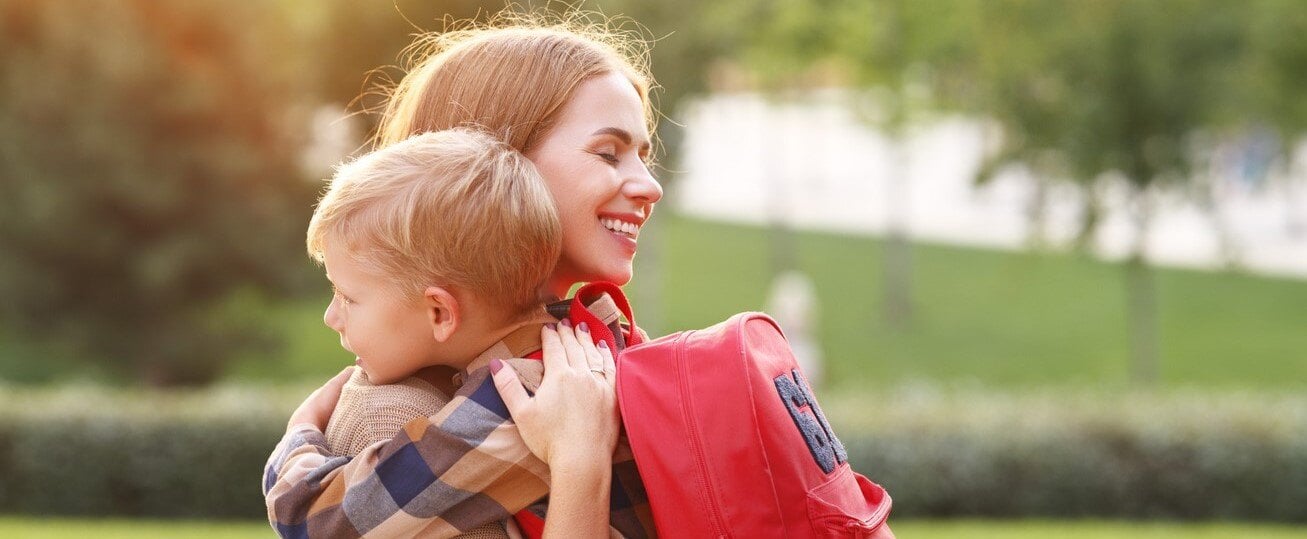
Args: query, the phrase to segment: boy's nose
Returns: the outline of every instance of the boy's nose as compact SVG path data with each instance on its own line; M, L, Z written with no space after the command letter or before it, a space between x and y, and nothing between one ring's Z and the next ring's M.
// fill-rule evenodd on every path
M336 302L334 299L329 304L324 313L323 320L325 325L338 332L340 332L344 329L340 323L340 317L336 307Z

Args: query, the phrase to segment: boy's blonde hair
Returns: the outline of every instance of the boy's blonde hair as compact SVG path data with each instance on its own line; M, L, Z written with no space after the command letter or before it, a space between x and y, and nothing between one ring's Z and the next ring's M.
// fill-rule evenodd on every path
M419 36L408 52L413 68L391 92L375 140L377 148L400 141L415 133L474 125L489 131L522 153L529 152L552 127L560 111L578 85L591 78L613 72L622 73L635 88L644 107L647 126L651 134L655 126L655 115L650 99L651 78L648 71L648 49L646 41L631 32L622 30L600 15L576 11L560 16L543 13L523 14L505 10L482 26L470 22L450 23L451 30Z
M401 295L416 300L428 285L447 286L479 296L516 317L526 315L542 301L541 291L558 258L561 247L561 226L552 197L535 167L527 158L487 133L470 129L454 129L417 135L340 166L316 208L308 228L307 245L310 255L321 263L327 242L343 241L350 255L392 281Z

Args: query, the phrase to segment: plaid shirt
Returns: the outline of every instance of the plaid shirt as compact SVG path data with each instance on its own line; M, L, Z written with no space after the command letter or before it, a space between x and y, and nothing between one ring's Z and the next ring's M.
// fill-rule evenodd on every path
M313 425L295 425L278 444L266 466L262 485L270 522L281 537L450 537L490 522L501 521L528 507L534 515L544 515L542 500L549 491L549 468L528 450L497 391L487 365L491 359L521 358L540 354L539 326L531 325L518 330L477 357L462 374L462 384L448 404L432 417L415 419L390 441L373 445L352 458L330 455L324 434ZM651 537L655 535L647 498L624 435L613 458L610 525L625 537ZM615 314L594 313L617 328ZM591 311L609 311L594 304Z

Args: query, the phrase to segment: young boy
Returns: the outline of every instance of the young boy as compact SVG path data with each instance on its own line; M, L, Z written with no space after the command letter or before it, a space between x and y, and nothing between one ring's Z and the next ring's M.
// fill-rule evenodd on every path
M486 134L464 129L421 134L341 166L309 223L307 244L310 254L323 265L335 291L323 321L340 334L342 346L357 356L356 362L374 384L392 384L435 364L464 369L480 353L518 328L550 320L542 308L541 288L559 256L561 229L551 196L535 168L525 157Z
M548 189L528 159L486 134L468 129L421 134L341 166L308 225L308 252L324 266L335 290L323 322L340 334L341 346L356 355L358 368L343 391L325 434L307 428L279 444L264 475L269 517L281 536L332 535L343 527L369 535L468 535L486 539L520 532L509 515L529 506L548 491L548 470L497 422L508 418L485 414L485 384L474 378L450 400L439 388L449 383L424 376L426 366L447 365L465 377L494 358L524 357L538 350L541 323L556 322L545 310L540 292L561 250L561 227ZM396 498L392 514L351 513L348 497ZM542 369L536 360L511 360L528 390L535 390ZM332 475L342 463L333 454L376 463L370 474ZM284 467L289 458L308 450L322 455L311 468ZM290 490L273 488L279 474L287 478L303 474ZM315 498L309 513L284 508L301 508L306 496ZM420 488L413 487L422 477L435 475Z

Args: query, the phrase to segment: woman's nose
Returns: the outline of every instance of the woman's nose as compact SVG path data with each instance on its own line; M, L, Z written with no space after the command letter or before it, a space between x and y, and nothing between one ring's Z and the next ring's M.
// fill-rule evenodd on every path
M663 190L661 185L653 176L645 163L641 162L626 180L623 186L623 192L629 198L642 200L649 205L658 202L663 195Z

